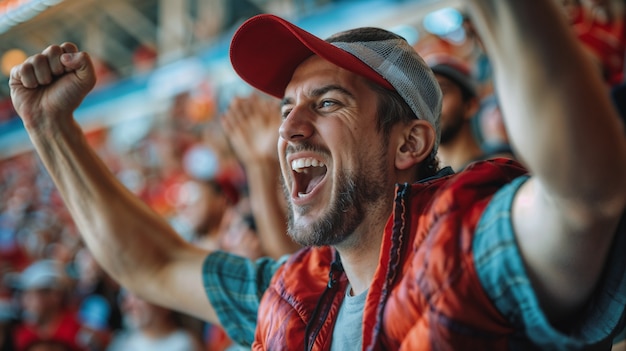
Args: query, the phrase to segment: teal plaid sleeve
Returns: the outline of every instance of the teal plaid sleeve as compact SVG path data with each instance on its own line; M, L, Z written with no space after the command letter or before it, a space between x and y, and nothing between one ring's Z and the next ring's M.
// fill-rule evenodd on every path
M501 314L519 331L523 331L524 335L514 339L512 349L529 349L528 341L535 345L531 348L555 350L580 350L589 345L610 345L611 341L624 326L626 319L625 309L626 303L626 229L626 221L623 217L617 232L605 270L603 278L589 304L580 317L578 325L567 334L561 332L550 325L540 306L529 279L517 245L511 220L511 211L514 195L528 177L523 177L517 179L496 193L479 221L473 244L474 260L480 281L485 291Z
M277 270L286 260L287 255L277 261L270 258L262 258L255 261L225 252L219 251L209 254L203 263L203 282L207 296L215 310L222 326L231 339L241 345L249 345L253 342L257 321L257 312L261 298L268 287L271 279Z

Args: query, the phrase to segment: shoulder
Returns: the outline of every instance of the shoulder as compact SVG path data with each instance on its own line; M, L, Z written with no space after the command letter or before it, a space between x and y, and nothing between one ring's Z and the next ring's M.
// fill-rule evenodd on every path
M454 185L461 184L492 184L501 186L510 182L517 177L527 174L527 170L516 160L508 158L494 158L490 159L478 161L471 164L462 171L453 176L450 184Z
M496 192L517 178L527 174L527 170L518 162L511 159L499 158L475 162L461 172L413 184L411 191L414 210L419 209L418 212L429 212L437 218L454 212L458 214L465 210L476 207L480 201L484 201L483 205L487 203Z
M415 236L413 246L419 263L415 267L421 267L424 262L446 262L454 264L440 266L435 264L428 269L436 269L429 275L441 277L440 282L447 282L451 274L472 266L475 233L484 214L498 193L516 183L516 179L525 179L526 171L517 161L501 159L478 161L462 172L421 184L423 188L413 195L410 226Z

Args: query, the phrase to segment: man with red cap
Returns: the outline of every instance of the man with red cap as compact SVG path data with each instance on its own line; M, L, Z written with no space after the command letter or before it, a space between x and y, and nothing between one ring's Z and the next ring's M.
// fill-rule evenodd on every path
M183 242L164 221L124 190L89 147L71 114L95 82L90 58L71 44L50 47L13 70L10 80L13 101L35 146L64 197L88 246L106 269L128 289L159 304L175 308L224 326L234 340L257 349L473 350L610 348L613 336L624 326L626 297L626 240L623 217L626 204L626 161L626 140L600 77L577 44L553 2L474 0L469 8L494 64L499 92L513 144L532 176L513 161L497 160L480 163L454 176L447 168L438 172L437 151L441 92L431 70L403 38L384 30L366 27L339 33L325 41L271 14L254 17L242 25L232 39L231 60L238 74L256 88L283 100L278 153L289 208L289 234L305 248L286 259L250 261L221 252L208 253Z

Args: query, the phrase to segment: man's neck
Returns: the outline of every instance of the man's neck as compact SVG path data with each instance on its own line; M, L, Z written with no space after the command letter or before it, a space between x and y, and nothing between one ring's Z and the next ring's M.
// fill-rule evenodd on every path
M353 244L341 245L336 248L341 256L342 265L352 288L352 295L358 295L367 290L371 283L379 263L380 249L384 232L384 228L390 212L386 211L384 217L374 215L370 216L359 228L367 228L367 230L357 231L353 237Z

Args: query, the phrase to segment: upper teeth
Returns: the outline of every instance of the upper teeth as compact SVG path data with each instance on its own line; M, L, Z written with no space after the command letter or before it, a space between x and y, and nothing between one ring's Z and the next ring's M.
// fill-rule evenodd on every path
M312 158L299 158L301 159L296 159L291 162L291 166L293 171L300 173L305 172L305 168L310 167L325 167L324 163L316 159Z

